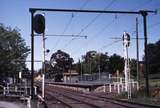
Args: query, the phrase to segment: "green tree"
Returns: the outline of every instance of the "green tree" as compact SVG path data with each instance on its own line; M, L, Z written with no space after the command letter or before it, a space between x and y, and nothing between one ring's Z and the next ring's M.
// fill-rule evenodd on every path
M120 70L118 71L122 72L124 68L124 59L120 56L116 54L112 54L114 55L110 56L109 61L109 69L111 74L113 74L117 71L115 70Z
M105 53L99 53L99 55L100 59L99 57L100 62L100 64L99 62L101 72L108 72L109 70L109 57L107 52Z
M151 43L147 45L148 55L148 59L149 69L149 73L152 74L156 74L160 73L160 60L159 62L160 58L160 40L155 43Z
M85 56L84 54L82 57L82 62L81 60L82 65L83 69L82 67L82 72L85 73L90 73L88 74L97 73L99 72L99 68L101 72L107 72L108 70L109 58L108 53L98 53L95 51L88 51Z
M135 59L131 59L130 62L130 71L131 77L136 77L137 75L137 61Z
M64 52L60 50L56 51L58 52L53 53L50 60L52 67L52 71L51 72L53 73L50 73L55 75L55 81L57 82L61 81L61 80L63 76L63 72L68 72L68 69L71 69L73 61L73 58L69 57L71 56L65 52Z
M23 38L22 40L21 34L20 34L18 29L11 29L10 27L6 27L1 24L0 25L0 74L1 78L13 77L17 77L18 76L18 72L20 71L24 72L28 72L26 68L25 62L30 50L29 47L27 47L25 42Z
M84 55L82 59L83 59L83 68L85 72L83 73L89 73L90 74L95 73L97 68L97 64L98 62L96 58L97 54L97 52L95 51L89 51L85 54L87 55Z

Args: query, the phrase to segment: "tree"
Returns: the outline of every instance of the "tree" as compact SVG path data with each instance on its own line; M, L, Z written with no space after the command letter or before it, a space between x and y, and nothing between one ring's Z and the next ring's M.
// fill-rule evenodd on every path
M91 74L94 73L98 73L100 68L101 73L102 72L107 72L108 70L109 58L108 53L98 53L95 51L88 51L85 56L84 54L82 57L81 66L82 64L82 71L83 73L87 73Z
M85 56L84 54L82 57L83 62L82 60L82 64L84 73L88 73L91 74L96 72L98 64L97 66L97 64L98 62L96 58L97 54L97 52L95 51L88 51Z
M123 71L124 67L124 59L120 56L116 54L112 54L114 55L110 56L109 61L109 69L111 74L114 74L118 69L121 73Z
M100 59L100 65L99 63L101 71L104 72L108 72L109 70L109 57L107 52L105 53L99 53L99 58L100 56L99 61Z
M1 78L7 79L5 78L10 77L16 77L18 76L18 72L22 71L23 72L30 72L25 70L27 70L26 67L25 62L30 50L28 46L26 46L26 44L24 40L22 39L21 34L20 34L18 29L12 29L9 27L4 27L1 23L0 26L0 74Z
M148 54L148 58L149 70L149 74L156 74L160 73L160 61L159 63L160 57L160 40L155 43L151 43L147 45Z
M63 72L68 72L69 69L71 69L73 61L73 58L69 57L71 56L65 52L64 52L60 50L58 50L58 51L52 54L50 61L53 69L52 74L55 74L55 81L57 82L61 81L61 80L63 76Z
M81 67L82 67L82 61L79 60L76 64L73 64L73 68L79 73L80 76L81 72L82 71L83 71Z
M130 62L130 70L131 78L132 76L135 77L137 76L137 61L135 59L131 59Z

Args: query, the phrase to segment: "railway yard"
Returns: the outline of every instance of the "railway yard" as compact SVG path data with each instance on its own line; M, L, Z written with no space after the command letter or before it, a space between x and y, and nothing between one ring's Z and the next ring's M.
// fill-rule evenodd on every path
M160 108L160 41L159 37L160 19L160 0L76 0L36 0L2 0L0 12L1 12L0 23L0 108Z
M107 107L112 108L159 108L159 106L147 104L138 103L136 102L132 102L127 100L123 100L112 98L117 94L113 93L109 93L91 92L87 92L77 91L76 89L65 87L67 88L51 84L46 84L45 87L45 99L46 103L49 108L109 108ZM40 88L40 85L39 86Z

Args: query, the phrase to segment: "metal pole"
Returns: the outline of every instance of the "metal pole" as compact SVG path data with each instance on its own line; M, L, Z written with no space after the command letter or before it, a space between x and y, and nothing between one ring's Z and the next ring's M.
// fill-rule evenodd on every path
M71 65L69 70L70 76L70 84L71 82Z
M31 8L28 10L41 11L53 11L57 12L55 11L60 12L76 12L91 13L104 13L117 14L115 13L120 14L140 14L140 11L113 11L99 10L89 10L75 9L53 9L39 8ZM144 12L156 13L156 11L148 10Z
M33 23L34 22L33 19L35 11L31 10L30 9L31 15L31 96L33 100L34 94L34 36Z
M82 71L83 67L82 66L82 61L80 61L81 67L80 72L81 70L81 82L82 80L83 75Z
M144 28L144 35L145 43L144 41L145 51L145 77L146 91L146 96L149 97L150 96L149 91L149 84L148 71L148 57L147 44L147 12L146 11L142 11L141 13L143 17L143 22L144 26L143 24Z
M42 64L43 68L42 79L42 96L44 99L45 95L44 96L45 88L45 33L43 33L43 37L42 41L43 47L43 60Z
M131 86L130 73L129 61L128 54L128 47L126 45L126 56L127 54L126 59L127 67L126 65L127 69L127 76L126 81L127 79L127 85L126 83L127 87L126 87L128 91L128 99L131 99Z
M128 74L127 69L128 71L128 65L127 67L128 63L127 57L128 59L127 54L127 46L124 46L125 60L125 65L124 69L125 77L125 90L127 93L128 89Z
M91 69L91 62L89 57L89 72L92 78Z
M100 63L100 58L101 54L99 52L99 63L98 67L99 75L99 82L101 78L101 74Z
M138 83L140 80L139 67L139 43L138 38L139 40L138 31L138 18L136 18L136 45L137 49L136 47L137 51L137 79Z

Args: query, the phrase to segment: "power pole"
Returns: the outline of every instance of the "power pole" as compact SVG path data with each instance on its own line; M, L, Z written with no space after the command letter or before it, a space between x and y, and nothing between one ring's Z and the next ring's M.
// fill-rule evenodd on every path
M83 70L82 61L80 61L81 69L80 67L81 75L81 80L82 82L83 73L82 72Z
M101 54L99 52L99 63L98 67L99 75L99 82L101 79L101 67L100 69L101 64L100 57L101 59Z
M33 28L34 24L34 19L33 21L34 17L35 10L30 10L31 14L31 77L32 75L31 82L31 96L33 100L34 96L34 28L33 30L34 26Z
M137 67L136 65L137 69L137 80L139 83L140 79L139 66L139 42L138 38L139 40L138 29L138 18L136 18L136 43L137 57Z
M145 11L141 11L141 15L143 16L143 22L144 30L144 34L145 42L144 40L145 54L145 78L146 92L146 96L149 97L150 95L149 88L149 84L148 71L148 56L147 43L147 17L148 13Z

